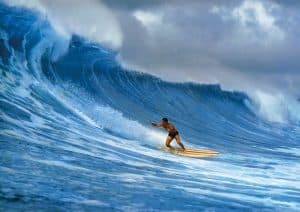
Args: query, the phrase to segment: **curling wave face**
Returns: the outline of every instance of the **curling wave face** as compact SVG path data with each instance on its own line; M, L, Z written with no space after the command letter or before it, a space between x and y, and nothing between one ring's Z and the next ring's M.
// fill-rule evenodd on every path
M1 75L0 94L0 202L0 209L41 209L54 210L81 209L140 210L147 209L157 210L242 209L297 210L300 206L299 126L294 123L281 124L270 122L260 118L253 109L253 101L245 93L224 91L217 85L202 85L190 83L171 83L143 73L125 70L116 62L116 53L98 44L90 42L75 34L70 41L59 36L43 16L32 11L0 4L0 71ZM190 147L215 149L221 153L218 157L200 160L174 156L159 150L165 138L164 132L151 128L148 122L159 119L166 115L178 128L185 144Z

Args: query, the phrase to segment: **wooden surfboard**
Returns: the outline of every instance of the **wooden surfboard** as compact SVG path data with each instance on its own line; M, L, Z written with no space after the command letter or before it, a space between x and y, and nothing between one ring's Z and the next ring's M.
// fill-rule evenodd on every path
M213 150L203 149L196 149L186 148L184 152L181 148L174 148L162 147L162 149L176 155L188 157L199 158L213 157L219 154L219 152Z

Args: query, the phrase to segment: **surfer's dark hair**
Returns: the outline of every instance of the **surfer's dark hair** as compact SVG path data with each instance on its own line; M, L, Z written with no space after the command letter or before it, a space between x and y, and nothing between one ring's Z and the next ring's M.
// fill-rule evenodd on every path
M164 117L163 119L162 117L162 121L168 122L168 119Z

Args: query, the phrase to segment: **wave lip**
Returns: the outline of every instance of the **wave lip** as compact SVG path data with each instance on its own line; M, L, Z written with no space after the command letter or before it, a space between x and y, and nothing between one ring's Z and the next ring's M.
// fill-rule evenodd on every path
M74 0L71 5L68 1L44 1L46 0L30 1L4 0L5 3L13 7L22 7L34 10L47 17L51 25L59 35L69 38L74 34L80 34L92 41L103 43L112 48L118 48L122 43L122 34L118 23L113 13L103 4L99 1L93 0L87 0L83 2L79 0ZM98 20L94 20L96 16Z

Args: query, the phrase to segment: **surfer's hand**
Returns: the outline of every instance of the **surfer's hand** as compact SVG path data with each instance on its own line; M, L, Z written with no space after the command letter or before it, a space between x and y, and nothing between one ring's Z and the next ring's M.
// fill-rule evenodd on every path
M156 123L152 123L154 122L150 123L153 125L151 126L156 126Z

